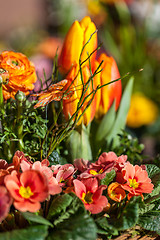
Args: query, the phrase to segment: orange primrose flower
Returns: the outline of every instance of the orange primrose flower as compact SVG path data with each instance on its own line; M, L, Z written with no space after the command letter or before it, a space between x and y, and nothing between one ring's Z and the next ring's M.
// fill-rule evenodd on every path
M126 183L121 185L123 189L127 190L132 196L136 195L142 195L142 193L151 193L153 189L154 185L151 183L151 179L148 176L148 175L147 171L143 169L143 167L136 165L134 166L128 162L127 162L125 166L122 170L123 177L126 182Z
M108 110L111 106L114 100L116 101L116 111L118 108L120 103L122 91L121 80L119 80L115 82L103 87L97 91L96 96L95 94L96 102L96 111L95 116L96 118L100 118L104 115L105 115ZM120 77L119 71L116 63L113 57L110 57L103 53L102 53L98 59L98 60L94 62L93 71L94 72L98 65L103 61L101 68L103 69L100 73L95 76L96 80L95 79L96 86L102 86L113 81L114 80L121 78Z
M23 212L28 211L33 212L37 212L40 208L41 207L40 202L43 202L49 196L48 193L48 182L45 176L41 172L34 170L29 170L24 172L20 174L15 171L14 169L11 174L6 176L4 180L6 187L8 190L13 199L13 204L16 209Z
M79 60L82 49L86 42L90 39L89 43L87 44L86 45L84 49L81 57L81 61L83 61L87 59L88 55L92 53L97 47L97 33L95 33L96 29L96 28L95 24L91 21L90 17L86 16L80 22L76 21L73 23L66 36L64 42L60 56L59 61L60 71L65 74L71 69L74 65L79 63ZM95 57L96 57L96 53L94 53L89 60L94 61Z
M108 196L113 200L117 202L121 202L126 196L126 194L122 187L120 186L122 185L116 182L114 182L110 184L108 188Z
M9 80L8 84L4 85L3 86L3 91L4 99L6 100L10 98L14 98L14 97L18 90L19 90L25 93L25 95L29 94L29 90L30 91L34 89L34 87L33 83L35 83L37 79L35 71L35 68L32 62L30 62L26 56L21 53L16 53L12 51L3 51L0 56L0 68L4 69L4 70L8 71L9 75Z

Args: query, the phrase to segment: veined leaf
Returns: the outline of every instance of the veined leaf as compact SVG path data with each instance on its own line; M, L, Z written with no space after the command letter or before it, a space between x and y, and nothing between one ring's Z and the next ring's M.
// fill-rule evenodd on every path
M36 226L31 226L27 228L23 229L21 229L10 231L4 233L0 233L0 240L45 240L47 235L48 235L48 227L45 225L40 225Z
M96 135L96 141L102 141L107 135L110 131L114 123L116 115L115 108L115 102L114 102L109 110L105 115L101 121L97 130Z
M63 240L61 239L70 240L96 240L97 238L96 230L96 226L93 219L88 215L85 213L86 214L78 213L77 213L73 215L68 219L62 223L58 225L56 229L52 231L47 239L48 240Z
M160 232L160 211L158 212L151 212L151 211L139 217L139 219L138 224L142 227L147 230L153 231Z
M112 220L108 222L116 228L116 229L120 231L129 229L136 225L136 224L138 220L139 213L138 212L138 205L139 205L136 201L132 201L130 202L129 202L123 210L123 212L122 212L120 217L118 219L114 218L116 219L110 219Z
M53 200L49 209L49 212L47 218L48 220L52 219L53 216L57 215L61 212L64 212L66 209L71 203L73 198L68 194L63 194L65 195L61 195L57 197Z
M22 214L24 218L28 220L29 221L35 222L38 223L45 225L47 225L53 227L53 225L47 220L41 216L35 214L30 212L23 212Z
M109 185L109 183L113 180L116 175L116 173L114 169L112 169L108 174L107 172L105 178L101 180L101 184L105 185Z
M127 116L129 109L130 105L130 101L132 92L134 77L131 77L123 93L120 105L115 122L111 130L107 136L106 137L107 142L110 143L113 139L113 145L114 147L118 145L119 143L119 139L117 135L117 134L122 133L120 132L124 129L126 122Z

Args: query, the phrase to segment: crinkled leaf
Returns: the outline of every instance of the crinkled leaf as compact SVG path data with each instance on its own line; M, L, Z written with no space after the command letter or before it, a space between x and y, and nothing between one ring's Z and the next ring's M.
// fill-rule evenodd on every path
M97 228L97 233L109 236L116 235L118 235L118 231L114 226L109 224L107 218L105 217L101 217L95 220L95 221L97 225L98 229Z
M143 202L143 204L139 206L139 215L142 215L152 210L155 206L155 204L144 204Z
M111 224L118 230L124 230L129 229L134 226L135 226L136 222L137 224L139 214L138 211L138 205L139 205L136 201L132 201L130 202L129 202L123 210L122 214L121 215L118 219L116 218L114 219L113 217L109 223Z
M47 217L48 220L52 219L52 217L59 214L60 213L65 211L67 207L71 204L73 198L68 194L64 194L64 195L57 196L52 202L50 207L49 210Z
M114 102L109 110L105 115L101 121L97 130L95 139L97 140L95 141L102 141L107 135L111 129L114 123L116 115L115 108L115 102Z
M146 164L145 167L146 165L146 170L148 174L148 177L152 179L153 184L157 183L157 179L160 184L160 176L159 178L160 174L160 168L155 165L151 164Z
M4 233L0 233L0 240L45 240L47 235L48 235L48 227L44 225L40 225L36 226L31 226L27 228L23 229L21 229L10 231Z
M62 165L67 163L67 161L59 155L59 154L55 149L50 155L48 159L51 165L55 165L58 164Z
M54 226L47 220L41 216L37 215L33 213L28 212L25 212L21 213L25 219L28 219L26 220L38 223L45 225L52 226L50 227Z
M148 173L149 178L151 178L153 185L154 183L154 188L152 192L152 193L145 195L145 200L152 202L153 202L160 198L160 168L155 165L151 164L146 164L146 169Z
M158 212L149 212L139 217L139 219L138 224L143 228L147 230L153 231L160 232L160 211Z
M94 221L89 215L80 213L76 213L76 214L71 216L71 218L58 225L56 229L52 231L47 239L48 240L63 240L61 239L70 240L95 240L97 239L96 228Z
M134 78L132 76L128 82L127 86L126 86L122 96L121 102L119 108L115 122L111 130L107 136L106 137L107 142L110 143L113 139L113 145L114 147L118 145L119 145L119 137L117 135L118 133L119 135L124 128L126 123L127 116L129 109L130 105L130 101L132 92Z
M60 215L56 216L56 218L53 222L54 225L56 225L62 222L67 219L68 219L80 209L80 211L81 213L86 212L85 207L84 209L84 204L82 202L77 196L73 195L73 199L70 205L65 211L66 212L61 213Z
M101 184L105 185L109 185L110 182L113 181L113 180L116 175L116 173L114 169L113 168L110 172L106 173L106 174L105 178L101 180Z

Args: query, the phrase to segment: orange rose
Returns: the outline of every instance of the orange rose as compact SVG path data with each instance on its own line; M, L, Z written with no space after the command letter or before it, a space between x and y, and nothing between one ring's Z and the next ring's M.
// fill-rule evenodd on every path
M16 53L12 51L5 51L1 53L0 58L0 68L7 70L9 73L9 80L8 84L4 85L3 86L3 95L5 100L9 99L10 98L14 98L15 94L19 90L25 93L25 95L29 94L29 90L30 91L34 89L34 87L33 83L35 83L37 79L34 65L28 60L26 56L21 53Z

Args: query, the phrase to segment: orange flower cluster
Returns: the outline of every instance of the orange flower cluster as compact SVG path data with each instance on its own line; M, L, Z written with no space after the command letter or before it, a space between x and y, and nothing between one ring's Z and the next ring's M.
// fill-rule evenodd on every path
M78 117L83 115L78 122L80 125L82 121L86 126L92 121L94 117L101 118L107 112L114 100L116 100L116 110L118 107L120 102L122 89L121 88L121 80L113 83L106 86L106 84L120 78L120 75L115 60L103 53L96 61L97 38L96 25L91 21L90 17L85 16L80 22L76 21L74 22L66 36L60 56L59 61L59 68L62 73L66 75L65 79L69 80L66 88L71 88L74 92L70 99L63 100L64 113L67 120L71 116L77 111L77 107L81 108L78 112ZM92 79L88 85L82 100L81 98L83 90L82 86L88 83L89 79ZM93 100L93 94L97 87L103 86L104 84L105 86L97 90ZM78 104L80 99L83 101L85 99L84 103L80 107ZM83 64L81 65L82 75L80 73L79 59ZM88 56L90 56L91 69L90 70ZM95 75L96 70L100 72ZM102 61L103 61L102 65L98 68ZM91 100L93 102L90 104Z
M16 53L12 51L5 51L1 53L0 58L0 68L3 69L9 73L9 80L8 84L4 85L3 86L3 95L5 100L9 99L10 98L14 98L14 97L18 90L19 90L25 93L25 95L29 94L29 90L30 91L34 89L34 87L33 83L35 83L37 79L34 65L28 60L26 56L21 53Z

